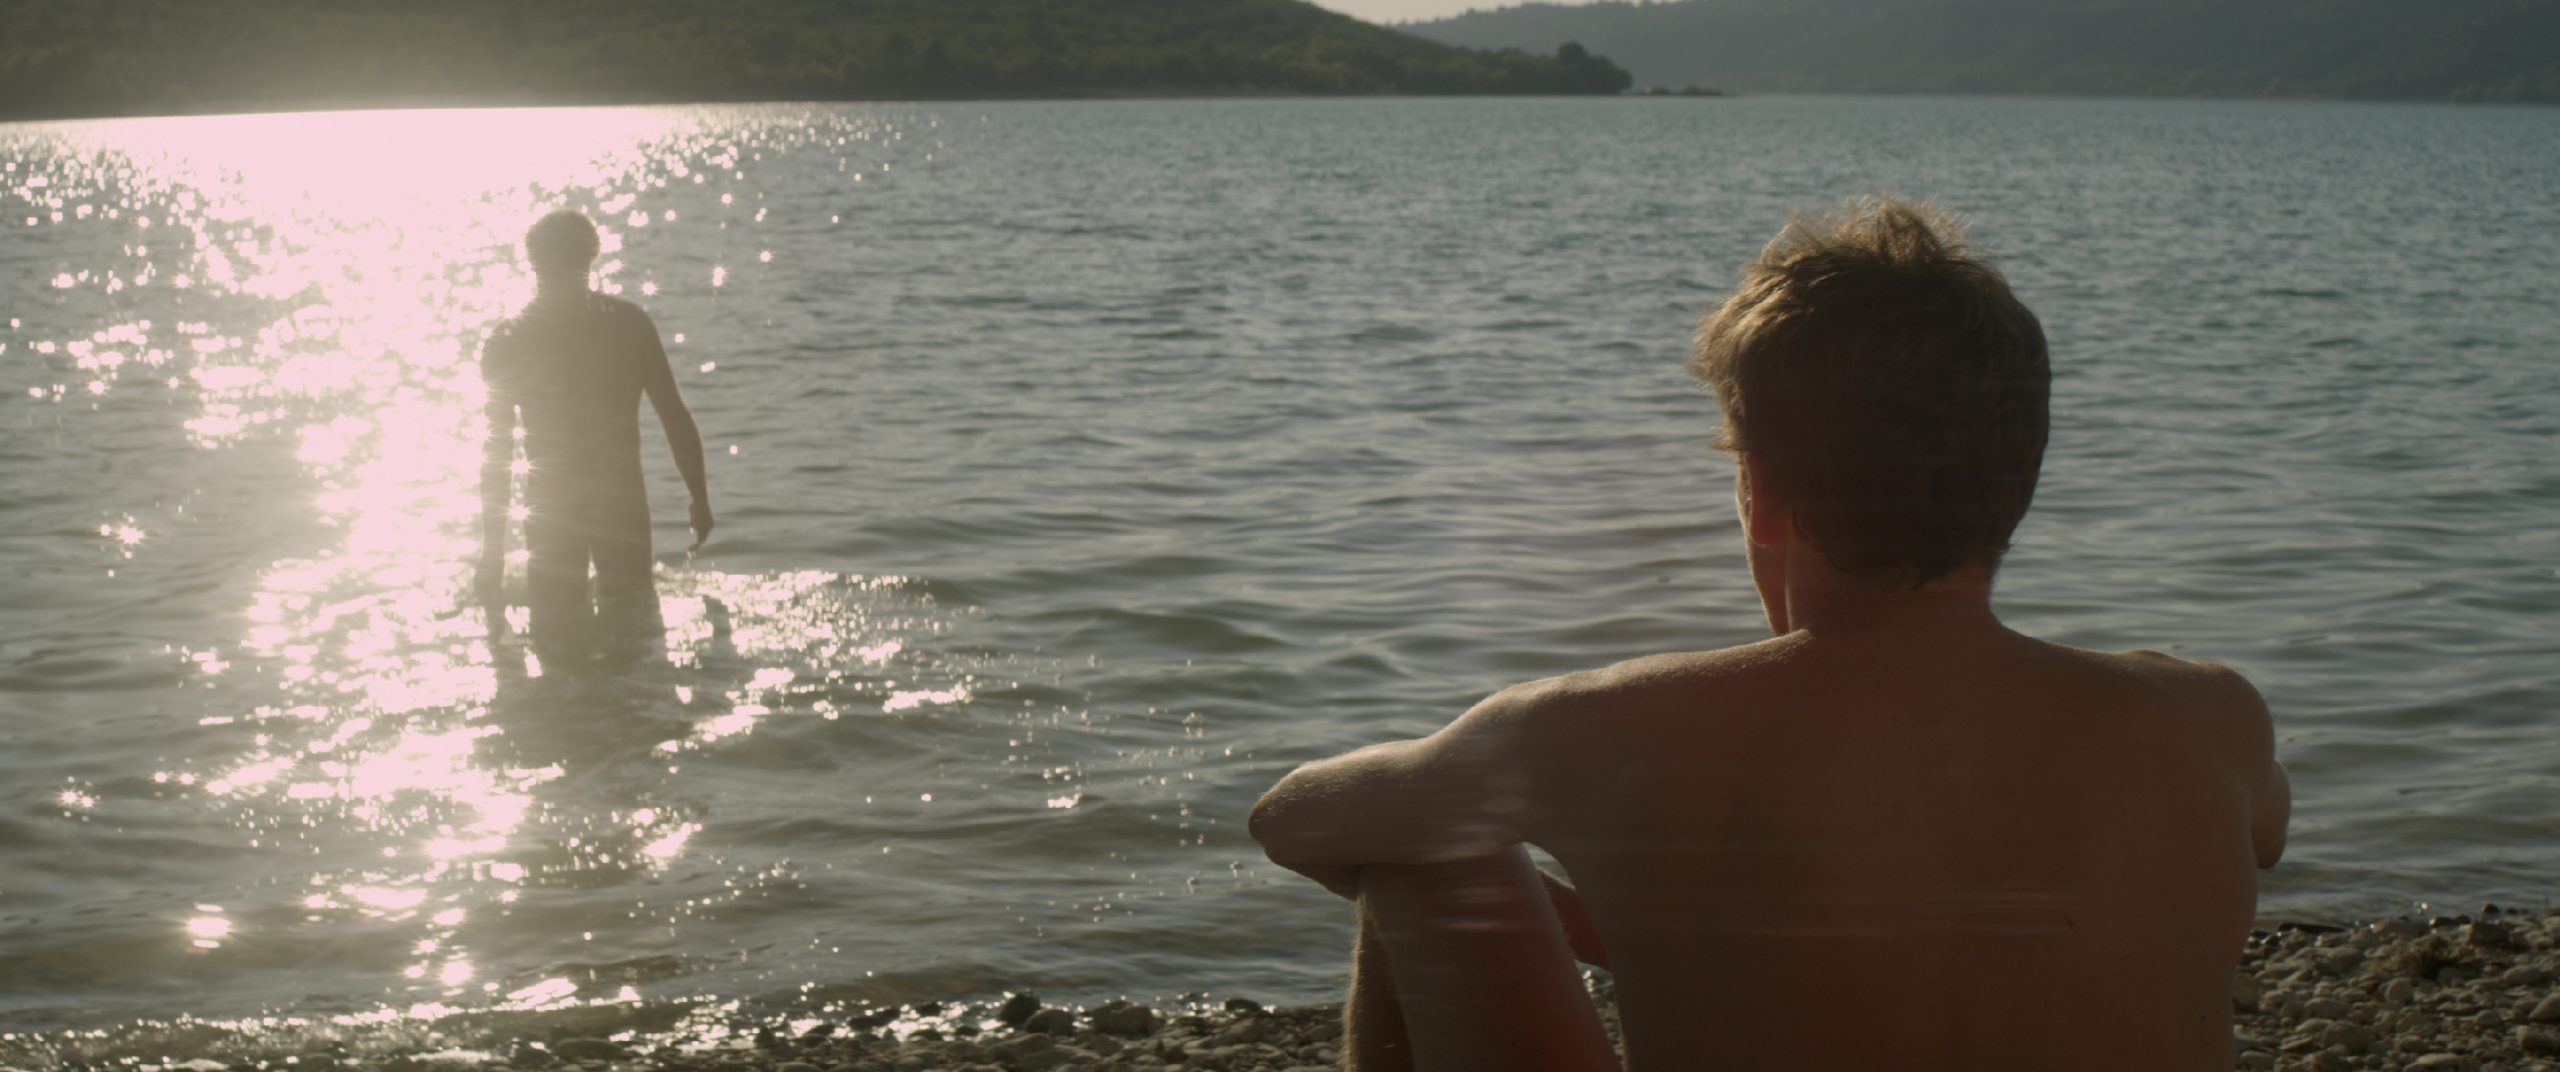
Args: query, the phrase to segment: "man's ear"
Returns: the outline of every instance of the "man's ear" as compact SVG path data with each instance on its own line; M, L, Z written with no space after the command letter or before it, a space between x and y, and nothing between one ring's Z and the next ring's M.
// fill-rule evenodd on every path
M1746 454L1739 456L1741 512L1748 540L1757 546L1773 546L1793 535L1793 517L1774 485L1766 479L1764 469L1756 459Z

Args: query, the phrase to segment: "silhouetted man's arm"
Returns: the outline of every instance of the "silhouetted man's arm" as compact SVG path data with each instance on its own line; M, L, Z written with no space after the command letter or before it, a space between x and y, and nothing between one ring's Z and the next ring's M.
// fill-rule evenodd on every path
M512 499L512 483L517 413L513 392L489 371L488 351L484 345L482 366L488 394L485 406L486 429L480 477L482 508L482 551L473 587L485 606L496 607L501 599L507 522Z
M700 547L713 529L713 518L709 503L706 467L700 434L688 407L682 399L654 324L642 315L642 334L646 345L644 389L665 430L674 459L691 496L689 521L696 540L689 551Z

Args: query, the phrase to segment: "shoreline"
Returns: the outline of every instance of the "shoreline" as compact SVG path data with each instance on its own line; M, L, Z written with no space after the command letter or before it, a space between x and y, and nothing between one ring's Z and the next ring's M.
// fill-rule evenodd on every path
M1650 99L1657 96L1730 99L1737 94L1647 94L1639 92L1356 92L1322 93L1244 88L1193 91L1176 88L1126 87L1040 94L994 93L893 94L868 96L814 97L594 95L535 96L531 95L344 97L227 100L190 103L184 107L164 107L161 102L136 102L90 110L0 111L0 123L29 125L139 119L212 118L345 112L488 110L532 110L586 108L784 107L1151 102L1156 101L1284 101L1530 99Z
M114 1068L126 1072L535 1072L1096 1072L1143 1069L1218 1072L1309 1072L1339 1067L1340 1008L1331 1004L1268 1008L1243 997L1174 1011L1114 1000L1090 1008L1050 1007L1028 994L998 1000L941 1002L756 1017L732 1001L629 1003L514 1012L459 1012L429 1021L393 1016L312 1021L270 1018L228 1026L195 1021L0 1036L0 1067L28 1072ZM2560 1072L2560 907L2516 911L2487 906L2477 916L2399 917L2352 925L2289 923L2251 934L2232 984L2236 1069L2311 1072L2357 1069L2422 1069L2452 1072ZM1594 992L1613 1040L1618 1026L1606 982Z
M1243 88L1220 90L1125 87L1049 93L962 93L798 97L778 96L579 96L334 97L278 100L257 99L198 102L175 108L146 101L96 109L0 111L0 124L32 125L142 119L212 118L384 111L519 110L594 108L778 107L1165 102L1427 100L1574 100L1578 99L1731 101L1758 98L2021 100L2249 104L2445 106L2468 109L2560 107L2560 101L2467 100L2458 98L2295 95L2219 95L2084 93L2017 91L1820 91L1785 92L1702 89L1698 91L1633 89L1616 92L1312 92Z

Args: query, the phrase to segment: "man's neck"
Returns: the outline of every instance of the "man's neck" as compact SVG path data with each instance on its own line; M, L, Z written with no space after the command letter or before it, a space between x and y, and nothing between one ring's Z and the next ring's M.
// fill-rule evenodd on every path
M585 297L590 291L583 276L575 278L549 277L537 275L535 301Z
M1819 636L1884 631L2001 628L1991 608L1991 569L1987 563L1969 562L1950 574L1915 587L1905 582L1856 578L1838 572L1817 554L1795 555L1786 574L1787 626Z

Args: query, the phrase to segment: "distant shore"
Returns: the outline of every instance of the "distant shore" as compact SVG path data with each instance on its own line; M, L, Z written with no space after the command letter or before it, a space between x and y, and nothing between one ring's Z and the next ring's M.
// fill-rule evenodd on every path
M440 1021L357 1027L268 1027L252 1033L199 1024L0 1038L0 1065L29 1072L118 1068L134 1072L220 1072L288 1068L298 1072L461 1072L472 1069L566 1072L825 1072L1201 1070L1220 1072L1308 1072L1339 1067L1342 1022L1337 1005L1269 1009L1242 997L1199 1011L1162 1011L1119 1001L1085 1009L1049 1007L1027 994L982 1003L934 1002L762 1024L706 1021L679 1005L604 1005L535 1013L464 1013ZM2368 1069L2522 1072L2560 1071L2560 909L2418 919L2391 919L2353 926L2290 924L2252 935L2233 983L2236 1069L2298 1072ZM1605 983L1597 996L1613 1040L1618 1032L1613 1000Z
M0 123L82 122L121 119L178 118L321 112L582 108L661 108L757 106L922 105L1160 101L1236 101L1424 99L1623 99L1669 97L1727 98L1735 95L1718 92L1628 92L1617 94L1527 94L1420 93L1316 94L1284 91L1131 89L1033 95L1011 94L905 95L853 98L764 99L740 98L677 99L578 97L548 98L485 97L446 99L422 98L356 98L198 103L179 109L128 108L122 109L13 111L0 106Z
M30 13L0 45L0 98L12 118L435 106L658 104L763 100L871 101L1087 98L1127 95L1545 95L1617 93L1632 84L1624 69L1572 42L1489 50L1458 48L1379 26L1300 0L1051 0L1030 6L983 0L904 5L810 5L787 0L735 0L712 16L692 5L572 2L535 5L476 0L430 5L368 5L321 14L291 0L247 0L211 7L182 0L126 0L112 5L57 5Z

